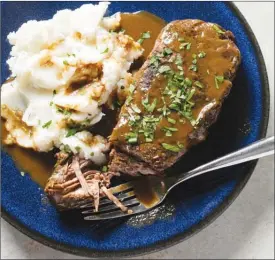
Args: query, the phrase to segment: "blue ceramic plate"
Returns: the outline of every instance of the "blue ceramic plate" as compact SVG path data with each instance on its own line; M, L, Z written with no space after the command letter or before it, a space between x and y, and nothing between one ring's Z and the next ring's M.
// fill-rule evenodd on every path
M202 229L220 215L238 195L250 177L257 161L211 173L182 185L171 194L162 210L156 210L151 214L118 222L104 224L105 229L98 229L71 215L60 216L53 206L41 203L41 195L43 191L27 176L23 178L10 157L3 151L1 168L2 172L2 217L18 229L32 238L56 249L80 255L91 256L129 256L150 252L167 247L179 242ZM211 129L207 140L190 151L172 170L179 172L220 156L249 144L265 136L268 119L269 101L269 93L268 80L262 55L257 42L249 26L244 18L232 3L212 2L113 2L109 9L111 14L118 11L125 12L132 12L143 10L150 12L164 19L168 22L177 19L196 18L216 23L233 32L243 57L241 66L236 77L232 91L225 103L218 121ZM2 81L10 75L5 62L8 57L10 47L6 39L8 32L16 30L24 22L31 19L49 19L57 10L67 8L75 9L80 6L82 2L2 2L1 23L2 30L1 39L1 56Z

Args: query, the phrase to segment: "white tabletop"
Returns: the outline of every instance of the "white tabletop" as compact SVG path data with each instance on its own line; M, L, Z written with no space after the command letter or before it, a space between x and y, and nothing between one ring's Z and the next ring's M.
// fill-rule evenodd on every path
M240 195L236 200L223 215L201 232L184 242L165 250L141 257L144 259L214 259L218 258L229 259L274 259L274 157L268 157L260 160L250 180ZM255 34L261 47L265 60L269 76L271 95L271 109L270 122L268 130L268 135L274 135L274 2L248 2L250 3L241 2L235 3L247 19ZM1 259L75 259L75 256L56 251L32 240L16 230L3 220L1 220Z

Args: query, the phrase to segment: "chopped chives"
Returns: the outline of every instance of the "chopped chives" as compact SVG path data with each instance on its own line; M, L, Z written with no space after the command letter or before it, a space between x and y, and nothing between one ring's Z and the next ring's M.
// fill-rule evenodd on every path
M176 124L176 120L173 119L169 117L167 119L169 123L174 124Z
M41 127L43 128L47 128L51 125L52 121L53 120L51 120L47 122Z

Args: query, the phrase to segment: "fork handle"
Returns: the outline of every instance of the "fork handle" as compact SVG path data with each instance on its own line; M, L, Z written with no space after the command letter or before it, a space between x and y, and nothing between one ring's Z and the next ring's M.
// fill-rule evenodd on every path
M177 184L207 172L234 165L238 164L270 155L274 154L274 136L272 136L253 143L248 146L234 152L226 155L210 162L196 168L184 174L182 174L177 182Z

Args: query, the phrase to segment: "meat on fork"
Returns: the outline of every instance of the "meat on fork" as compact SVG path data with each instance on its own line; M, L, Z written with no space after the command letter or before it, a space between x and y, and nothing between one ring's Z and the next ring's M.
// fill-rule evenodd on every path
M111 135L110 140L114 146L109 167L110 171L116 171L132 175L143 174L161 174L167 168L174 164L190 147L206 138L208 128L215 122L220 111L223 101L229 93L241 58L240 53L234 42L234 36L230 31L226 31L216 24L209 23L199 20L181 20L169 23L162 31L158 37L154 47L147 60L135 76L135 84L132 88L132 93L127 99L121 110L118 122Z
M45 192L49 198L56 206L60 210L76 209L85 204L93 203L96 211L98 211L100 197L106 196L116 204L123 211L127 211L127 208L117 202L117 200L114 196L110 196L110 191L107 189L110 185L110 181L113 176L118 174L110 172L101 172L97 170L90 170L93 165L92 161L88 160L80 159L77 155L68 157L67 156L63 157L62 152L57 155L62 160L59 160L57 166L56 166L52 175L48 181L45 188Z

